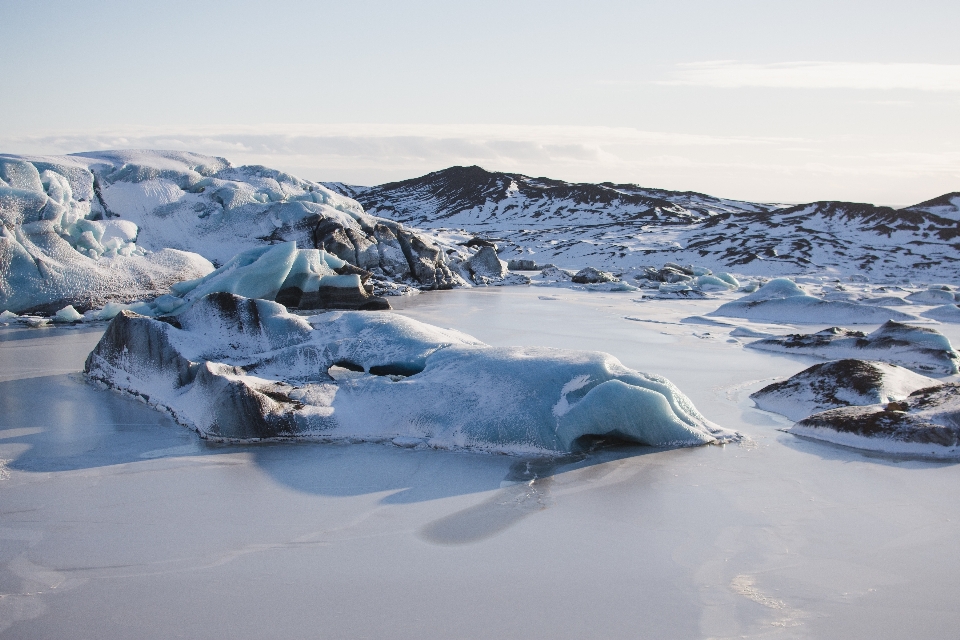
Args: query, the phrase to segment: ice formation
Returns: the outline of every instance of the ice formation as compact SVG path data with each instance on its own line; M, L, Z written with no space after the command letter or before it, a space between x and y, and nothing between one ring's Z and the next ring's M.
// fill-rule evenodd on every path
M839 407L870 405L902 400L914 391L941 384L936 380L914 373L902 367L881 362L852 359L844 359L812 366L784 381L769 385L750 395L759 408L784 415L794 420L800 420L814 413Z
M228 438L303 437L387 441L397 438L439 448L464 447L507 452L569 452L585 436L613 437L654 446L695 445L727 439L733 435L704 419L686 397L666 379L628 369L606 353L539 348L495 348L454 330L445 330L391 313L336 311L306 319L287 313L280 304L213 292L167 323L125 311L116 317L87 361L86 370L91 377L144 397L208 437Z
M891 320L902 321L916 319L915 316L882 307L863 305L851 302L825 300L808 294L794 282L785 278L776 278L766 283L754 292L739 299L724 304L708 315L744 318L757 321L788 323L827 324L878 324Z
M0 156L0 310L53 312L69 303L82 310L113 300L122 303L163 294L175 281L196 278L214 269L209 260L221 265L244 251L286 241L298 242L301 247L320 249L372 274L381 292L394 292L400 282L422 288L448 288L465 284L455 264L471 255L461 247L444 247L398 223L365 214L359 204L320 185L260 166L233 167L225 159L184 152L144 151L110 151L61 156Z
M29 161L11 156L0 156L0 309L18 313L42 312L54 313L69 303L83 310L114 300L122 302L157 295L179 280L201 276L214 269L209 261L196 254L170 249L148 252L138 242L139 229L134 222L106 217L97 200L99 186L93 173L68 158Z
M960 383L947 383L942 385L929 387L915 391L901 401L867 406L838 408L814 414L800 421L789 429L790 433L856 448L895 454L904 454L943 458L960 458Z
M942 322L953 323L960 323L960 306L953 304L947 304L922 312L920 315Z
M812 334L793 334L785 336L769 336L746 345L750 348L767 351L814 356L827 359L852 358L877 360L899 365L918 372L950 374L958 373L960 358L947 337L932 328L912 326L892 321L888 321L870 334L834 327ZM730 335L747 335L735 332Z

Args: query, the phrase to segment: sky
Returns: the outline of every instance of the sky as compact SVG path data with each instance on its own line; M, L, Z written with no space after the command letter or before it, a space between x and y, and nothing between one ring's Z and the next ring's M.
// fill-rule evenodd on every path
M235 164L265 164L309 179L371 185L412 177L457 164L581 182L611 181L757 201L794 202L835 199L904 206L960 189L960 2L727 1L615 2L301 2L282 0L267 2L82 2L0 0L0 153L57 154L113 148L183 149L227 157Z

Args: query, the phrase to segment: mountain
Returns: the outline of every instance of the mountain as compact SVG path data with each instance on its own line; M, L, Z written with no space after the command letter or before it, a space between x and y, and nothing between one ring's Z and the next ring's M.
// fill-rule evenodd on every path
M619 270L669 261L691 263L753 275L790 274L819 271L841 274L860 273L880 278L955 278L960 257L960 193L954 193L901 209L857 203L827 201L796 205L757 203L725 199L694 192L681 192L610 183L573 183L512 173L492 172L473 166L450 168L413 179L370 187L325 183L331 189L356 199L369 213L428 230L449 241L478 236L498 242L502 258L524 258L571 267L591 266Z

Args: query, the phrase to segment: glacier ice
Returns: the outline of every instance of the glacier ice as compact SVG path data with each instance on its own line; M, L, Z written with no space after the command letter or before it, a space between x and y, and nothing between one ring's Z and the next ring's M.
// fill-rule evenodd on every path
M605 353L529 347L493 348L461 332L443 329L390 313L337 311L306 318L290 314L279 304L221 292L206 295L178 316L165 322L124 311L115 318L85 364L88 375L166 408L206 437L225 438L303 437L381 441L414 438L437 448L470 448L509 452L569 452L584 436L607 436L655 446L700 444L725 440L733 435L706 420L677 388L664 378L630 370ZM334 372L345 370L357 371L348 377Z
M899 321L916 320L915 316L887 308L859 304L851 302L826 300L807 294L797 283L785 278L774 278L752 293L722 305L708 315L743 318L769 322L819 324L879 324L891 320Z
M917 390L940 385L939 381L910 371L902 367L881 362L855 359L842 359L812 366L786 380L769 385L750 395L759 408L784 415L794 420L800 420L814 413L839 407L881 404L902 400Z
M466 284L452 264L469 256L467 252L445 246L391 221L366 215L359 204L319 185L261 166L232 167L225 159L184 152L150 151L109 151L60 156L0 156L0 309L52 313L69 303L82 310L112 302L124 303L165 293L173 283L203 276L214 269L209 260L222 264L244 251L289 241L323 250L372 274L390 293L400 291L394 281L408 281L421 288L447 288Z
M790 433L855 448L895 454L953 459L960 457L960 383L949 382L916 390L900 401L863 406L842 407L813 414L798 422L789 429Z
M892 321L888 321L870 334L834 327L812 334L792 334L785 336L756 336L764 339L748 343L746 347L766 351L806 355L830 359L851 358L881 361L899 365L918 372L948 374L957 374L960 358L947 337L932 328L913 326ZM746 331L735 332L730 334L750 337Z

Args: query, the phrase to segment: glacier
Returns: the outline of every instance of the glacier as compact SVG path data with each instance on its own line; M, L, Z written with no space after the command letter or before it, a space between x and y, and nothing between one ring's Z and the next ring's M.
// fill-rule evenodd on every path
M18 313L53 313L70 303L81 311L111 303L121 304L165 294L175 282L200 278L245 251L286 242L297 242L301 247L322 250L362 270L380 292L395 294L422 288L447 288L467 285L458 266L472 255L466 248L444 246L393 221L367 215L358 203L317 184L262 166L233 167L226 159L185 152L132 150L93 152L62 156L32 156L0 155L0 309Z
M389 442L437 448L463 448L510 453L563 453L576 449L586 437L613 438L653 446L688 446L728 441L736 435L711 423L698 412L690 400L665 378L632 370L607 353L531 347L491 347L465 334L385 312L333 311L306 318L289 313L277 303L218 292L205 295L175 318L153 319L124 310L112 320L98 346L89 354L85 369L89 377L163 407L204 437L221 439L304 438Z

